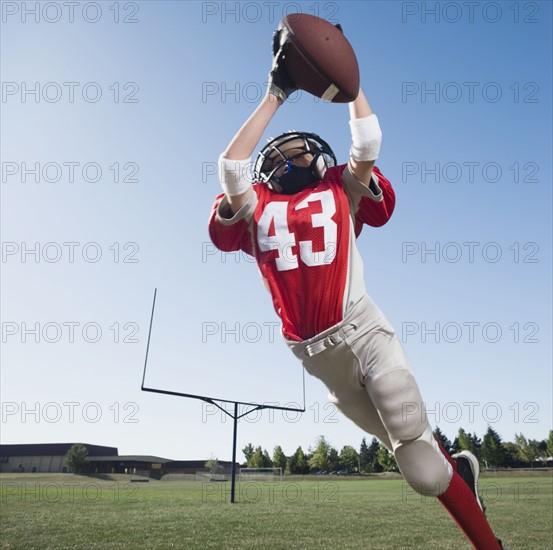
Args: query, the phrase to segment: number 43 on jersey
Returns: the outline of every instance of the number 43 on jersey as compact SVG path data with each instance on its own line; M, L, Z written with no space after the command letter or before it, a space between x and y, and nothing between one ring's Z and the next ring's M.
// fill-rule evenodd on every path
M293 252L292 248L298 244L294 233L290 232L288 222L288 201L267 203L258 222L257 237L259 249L263 252L275 250L279 253L275 258L277 271L286 271L299 268L298 255ZM308 207L309 203L320 202L323 211L311 215L311 223L313 228L324 228L324 250L314 252L312 240L305 240L299 241L299 255L302 261L308 266L330 265L334 260L336 255L337 229L336 223L332 218L336 211L336 206L332 190L313 193L295 207L296 212ZM273 223L274 229L274 235L269 235L269 229Z

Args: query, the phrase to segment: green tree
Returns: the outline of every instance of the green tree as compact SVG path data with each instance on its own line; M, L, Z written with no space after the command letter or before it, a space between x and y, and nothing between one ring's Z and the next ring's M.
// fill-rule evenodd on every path
M553 457L553 430L550 430L548 438L546 441L546 449L547 457Z
M70 468L76 473L81 473L85 465L88 461L88 451L85 445L80 443L78 443L73 445L68 451L65 456L64 461L66 465Z
M368 470L369 462L369 447L366 442L366 438L363 438L360 446L359 455L360 472L366 472L370 470Z
M503 467L512 468L522 467L523 464L520 458L520 450L519 446L515 443L511 442L502 442L503 454L503 460L502 465Z
M481 457L487 467L497 468L503 464L504 458L504 450L502 444L501 438L498 433L489 426L488 429L483 439L481 450Z
M245 457L248 467L250 467L250 461L254 453L254 448L252 444L248 443L243 449L242 451Z
M340 452L340 461L341 467L345 469L349 472L359 471L359 455L356 449L351 446L344 446Z
M373 437L372 439L366 455L367 465L366 471L369 473L375 473L383 471L382 467L378 461L378 452L381 446L377 438Z
M264 450L263 453L263 458L262 460L263 468L273 467L273 463L271 458L269 455L268 451Z
M309 466L307 457L300 446L297 450L295 455L296 457L296 461L297 465L298 473L305 474L309 473Z
M377 473L382 472L383 469L378 460L378 452L382 445L380 443L377 438L373 438L370 445L369 449L372 459L372 472Z
M541 454L539 446L539 442L535 440L528 440L521 434L515 434L515 442L519 448L519 456L523 462L529 464L533 467L535 461L539 458Z
M253 454L247 464L249 468L266 468L272 466L272 462L266 450L264 450L259 446L254 449Z
M215 474L222 473L224 470L223 466L219 465L218 458L212 456L209 460L205 462L204 467L209 469L210 474Z
M472 452L478 459L480 456L481 440L474 434L467 433L460 427L457 439L458 441L458 450L468 450Z
M380 445L377 454L377 461L382 467L384 471L397 471L398 469L396 461L394 456L384 445Z
M309 472L309 468L305 454L300 445L291 457L288 458L287 463L287 473L292 474L306 474Z
M282 449L280 445L278 445L274 448L272 461L273 463L273 467L278 468L282 468L283 471L285 471L287 463L287 458Z
M215 473L219 466L217 457L211 457L209 460L204 463L204 467L210 470L211 473Z
M451 451L452 444L451 442L440 429L439 427L436 427L433 433L438 442L439 442L446 451L446 452L450 453Z
M340 457L338 452L335 448L331 446L329 452L329 469L333 471L338 470L341 468L340 461Z
M457 443L459 451L464 450L470 450L471 443L468 435L464 430L463 428L459 428L459 431L457 437Z
M312 456L308 461L309 466L311 470L327 470L331 469L331 465L330 454L331 447L324 437L325 436L320 436Z

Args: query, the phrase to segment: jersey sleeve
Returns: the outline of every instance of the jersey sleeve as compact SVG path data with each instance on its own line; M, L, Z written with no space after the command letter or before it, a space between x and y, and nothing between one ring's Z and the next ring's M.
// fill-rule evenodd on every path
M390 218L394 210L395 204L395 194L390 182L380 171L376 166L374 167L370 184L368 186L355 178L347 164L342 174L342 183L345 190L349 197L352 208L352 216L354 216L355 229L356 237L360 234L364 223L373 227L379 227L385 224Z
M250 231L250 226L254 211L257 204L257 194L252 190L246 203L241 207L239 211L232 215L228 202L224 194L217 196L211 211L208 223L208 228L210 237L215 246L222 251L228 252L241 250L250 255L253 255L253 249Z

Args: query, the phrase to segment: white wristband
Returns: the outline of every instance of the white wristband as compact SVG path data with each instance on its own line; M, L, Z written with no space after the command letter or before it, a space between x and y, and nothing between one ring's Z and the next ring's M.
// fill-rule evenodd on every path
M242 194L247 191L251 184L251 179L249 176L249 170L251 163L249 158L244 160L227 159L221 155L218 161L218 167L220 183L224 193L230 196L234 196Z
M382 140L382 133L376 114L370 116L358 119L353 119L349 121L352 137L352 145L350 151L350 155L353 160L360 161L372 161L377 159L379 154Z

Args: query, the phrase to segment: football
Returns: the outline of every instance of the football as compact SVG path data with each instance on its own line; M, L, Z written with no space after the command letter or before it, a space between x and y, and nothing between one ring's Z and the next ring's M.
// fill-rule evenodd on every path
M360 79L357 59L352 47L340 29L326 20L310 14L298 13L290 14L283 18L279 25L279 29L286 34L286 41L284 45L285 63L290 77L299 88L327 101L338 103L352 102L356 98L359 92L359 85Z

